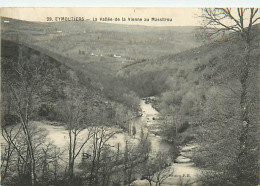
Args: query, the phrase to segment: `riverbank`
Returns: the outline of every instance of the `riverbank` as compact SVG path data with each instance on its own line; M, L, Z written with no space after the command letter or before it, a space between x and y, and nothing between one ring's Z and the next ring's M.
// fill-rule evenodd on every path
M191 143L184 146L179 146L179 154L176 159L172 161L170 166L164 168L173 173L165 179L161 185L164 186L170 186L184 184L189 184L195 186L197 185L197 181L200 174L200 169L196 167L192 161L192 155L194 150L200 146L196 144ZM151 140L152 148L152 153L161 152L168 153L172 150L176 150L177 149L172 149L173 145L169 142L165 140L160 136L155 133L160 131L162 126L159 119L160 118L159 113L154 107L153 109L152 103L147 101L145 99L141 101L140 105L142 109L143 115L141 118L141 122L137 123L136 121L135 126L138 130L142 129L149 133L149 139ZM136 180L131 184L134 186L150 186L148 180ZM155 184L156 180L155 181L156 173L154 175L153 184Z
M129 128L136 127L136 135L125 132L117 127L109 127L106 129L108 133L112 131L116 131L115 135L106 142L113 154L121 154L122 157L119 158L111 171L114 170L116 177L121 174L120 181L124 180L125 172L129 167L125 171L124 164L124 155L127 142L129 150L136 148L139 144L141 140L141 136L144 135L150 144L149 149L149 158L146 159L140 156L132 162L130 162L133 166L132 174L131 181L133 185L145 186L144 182L150 183L146 180L140 180L145 178L144 167L146 164L150 165L149 162L155 160L158 154L167 155L167 161L164 161L164 164L160 165L164 174L170 174L163 182L161 185L173 185L177 182L177 186L181 182L188 182L195 181L199 170L195 167L191 160L192 149L191 146L195 144L190 144L185 147L180 147L180 152L179 156L172 159L172 154L177 152L172 143L168 142L161 137L151 132L150 127L157 125L160 126L159 113L153 108L151 103L146 103L143 100L139 103L143 113L141 117L136 118L129 122ZM68 164L69 133L65 126L53 124L53 122L37 121L30 123L36 126L46 132L46 142L51 142L59 149L63 152L59 166L62 167L59 171L63 172L66 168ZM82 152L75 160L74 173L77 175L86 174L80 166L82 162ZM78 134L76 151L79 147L79 146L85 139L89 132L90 128L85 128ZM93 141L91 139L81 151L91 155L93 152ZM152 168L152 174L156 175L158 169ZM132 151L134 155L137 152Z

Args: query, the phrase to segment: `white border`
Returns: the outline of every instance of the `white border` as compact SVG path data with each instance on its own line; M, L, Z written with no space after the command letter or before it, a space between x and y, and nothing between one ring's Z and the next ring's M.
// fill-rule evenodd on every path
M222 6L231 7L260 7L260 0L0 0L0 7L213 7Z

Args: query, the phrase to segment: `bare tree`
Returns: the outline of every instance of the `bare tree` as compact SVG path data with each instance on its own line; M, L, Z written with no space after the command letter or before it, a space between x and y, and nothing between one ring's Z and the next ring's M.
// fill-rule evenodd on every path
M11 125L8 129L3 123L2 126L2 135L5 141L4 147L4 151L1 152L1 168L2 182L4 183L6 177L8 172L8 169L10 169L10 165L12 160L13 153L15 149L15 147L13 144L17 137L21 129L21 127L17 130L14 129L18 127L12 126Z
M41 184L48 184L53 181L55 183L57 183L58 173L63 171L58 170L58 164L61 159L62 161L62 156L64 153L63 151L59 151L61 150L55 146L52 141L45 142L45 143L41 145L41 148L36 151L38 152L37 155L38 159L37 164L39 165L38 168L38 173L41 177L40 178Z
M12 61L8 64L9 60L3 60L3 66L2 70L3 76L3 83L10 92L12 101L14 102L15 114L19 117L23 132L25 136L28 149L29 160L30 164L31 180L31 184L36 185L37 177L35 159L33 148L32 136L29 129L29 123L31 119L35 106L35 102L37 98L37 94L40 92L41 88L50 76L52 67L48 66L49 61L47 58L34 56L26 57L23 54L23 50L22 46L19 50L19 55L17 61Z
M152 161L147 160L141 167L141 170L143 174L143 178L144 178L148 180L150 186L152 186L152 181L153 183L155 169L154 169L155 167Z
M249 134L249 129L254 122L250 118L250 110L252 110L249 97L249 93L250 69L254 67L253 62L250 57L251 55L253 39L255 38L256 34L254 27L255 24L259 23L260 17L258 8L239 8L235 9L227 8L206 8L202 10L204 11L203 16L206 22L206 26L210 31L210 35L215 35L221 33L228 33L229 38L235 37L237 40L238 36L242 40L244 52L242 53L243 59L241 64L241 68L239 80L241 84L240 102L241 114L241 130L239 138L239 151L237 157L237 170L236 177L240 185L246 184L245 181L247 178L246 172L243 165L246 161L246 157L248 156L248 149L250 137Z
M130 146L128 141L126 139L125 144L124 159L123 172L124 170L124 183L129 185L130 186L132 180L134 164L135 163L134 161L136 160L136 156L135 149L131 148L131 146Z
M95 185L97 186L99 183L99 171L101 167L102 163L105 163L105 161L110 161L112 160L108 158L110 157L104 157L107 151L107 144L108 140L112 138L117 132L118 131L114 131L105 126L95 126L93 129L93 138L92 143L93 141L92 151L91 168L90 172L89 185ZM102 156L103 154L103 158L102 160Z
M136 128L133 124L132 129L132 133L135 139L136 132Z
M68 165L68 173L71 179L72 178L74 177L74 168L75 160L79 155L81 151L85 145L91 138L93 136L93 132L90 130L86 130L87 134L83 137L85 138L79 142L79 136L82 132L87 127L86 120L87 113L86 112L86 103L83 98L83 94L82 91L76 88L72 90L73 89L69 88L67 89L68 99L68 100L64 102L62 107L61 109L61 113L63 116L64 121L67 125L68 132L69 136L69 144L68 149L69 147L68 156L69 160Z
M6 148L4 163L5 161L4 168L2 171L4 178L8 178L11 182L17 177L20 184L27 184L25 185L31 184L31 166L30 157L29 153L26 139L24 133L20 131L22 131L22 126L18 125L3 127L2 130L2 135L6 142L5 150ZM51 154L53 149L58 149L51 143L46 141L47 131L30 124L28 128L32 137L32 142L33 146L32 148L34 153L35 161L36 167L35 165L35 170L38 176L37 183L42 182L47 182L52 179L52 176L49 174L51 169L49 168L50 162L54 159ZM9 184L9 181L4 183Z
M141 169L143 176L143 178L147 179L150 185L151 186L152 186L153 181L156 185L156 186L160 186L163 182L166 179L171 176L173 172L170 168L171 167L167 167L168 164L167 163L168 156L167 154L163 154L159 152L160 153L157 153L155 157L151 157L143 164L142 165Z
M154 161L155 168L156 172L154 176L155 178L156 186L158 185L159 186L169 177L172 176L172 171L169 166L167 169L167 165L168 155L164 154L163 154L159 152L156 156L155 160Z
M114 152L112 152L110 146L106 146L103 151L101 161L100 167L101 167L100 175L101 179L101 185L109 185L110 183L114 161L116 161L116 156Z
M149 138L147 137L149 137L149 133L147 132L145 135L143 128L141 128L140 136L140 140L138 146L138 150L142 158L143 155L144 159L148 159L149 157L149 155L151 151L151 142Z

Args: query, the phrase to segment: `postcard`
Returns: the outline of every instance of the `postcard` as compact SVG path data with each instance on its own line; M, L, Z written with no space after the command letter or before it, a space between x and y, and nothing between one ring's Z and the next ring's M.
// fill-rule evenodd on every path
M59 8L1 8L1 185L66 186L118 186L122 185L141 186L180 186L184 185L201 186L215 185L220 186L254 186L259 184L259 124L260 40L260 13L258 8L163 8L149 7L100 8L69 7Z

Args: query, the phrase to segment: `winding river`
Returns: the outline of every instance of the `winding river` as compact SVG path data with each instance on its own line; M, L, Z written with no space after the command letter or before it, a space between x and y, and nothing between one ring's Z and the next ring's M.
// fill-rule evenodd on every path
M162 152L163 153L167 153L171 150L172 146L168 141L162 140L160 136L155 135L149 131L150 127L156 128L156 126L160 126L160 120L158 120L159 114L152 106L150 103L145 103L145 101L141 100L140 105L142 112L142 116L131 121L130 126L135 126L136 130L135 138L132 136L122 132L115 135L113 139L112 137L108 142L111 146L116 146L119 144L122 151L124 148L126 138L130 139L132 143L138 143L138 137L139 139L142 128L145 134L147 134L151 142L151 149L152 153ZM165 186L169 186L180 185L180 179L184 182L194 182L199 174L200 170L196 168L189 158L184 155L188 153L197 145L191 144L181 148L181 153L179 157L173 162L169 162L170 166L166 168L173 172L172 176L169 177L160 185ZM68 150L69 137L66 129L62 126L55 126L47 124L44 122L33 122L39 127L47 130L48 132L47 138L50 140L61 149ZM148 180L136 180L131 184L138 186L144 186L149 185ZM79 144L81 139L83 140L88 132L87 128L80 133L79 140ZM81 160L80 155L75 162L77 165ZM65 160L68 156L64 156ZM196 183L189 185L197 185Z
M157 124L159 124L160 120L158 120L159 114L152 106L150 102L146 104L144 100L141 100L140 105L142 112L142 116L131 121L130 126L135 126L136 130L136 138L133 138L124 133L119 133L115 135L116 136L108 141L111 146L117 146L118 142L123 151L125 144L124 142L126 138L131 138L131 143L138 143L138 139L141 133L141 129L143 129L144 133L147 134L151 142L151 149L152 153L162 152L163 153L168 153L172 146L168 141L162 140L160 136L156 136L148 130L150 127L157 128L154 126L161 126ZM165 186L169 186L180 185L180 181L186 183L195 182L200 170L193 165L195 164L191 162L189 158L184 155L188 153L197 145L191 144L181 148L181 154L174 162L170 162L170 166L166 168L173 172L172 176L169 177L160 185ZM56 145L62 149L67 149L69 140L68 133L63 126L54 126L46 124L41 122L37 122L37 125L42 128L45 128L48 132L48 138L53 141ZM136 180L131 184L138 186L149 186L148 180ZM87 128L80 134L79 140L87 134ZM79 163L81 159L77 158L75 164ZM192 183L193 186L197 185L196 183Z
M193 186L198 185L196 182L198 175L199 177L200 170L194 166L194 164L188 157L184 156L189 153L198 146L195 144L189 144L181 148L181 154L177 157L176 162L171 162L171 165L167 168L173 172L172 176L169 177L163 181L162 186L173 186L178 185L182 182L183 184L188 183ZM137 135L140 135L141 127L146 132L148 132L151 143L152 154L158 152L168 153L172 146L168 141L162 140L160 136L157 136L151 133L148 129L152 126L160 126L158 118L160 114L152 107L151 103L146 103L142 100L140 104L142 110L143 116L133 121L133 125L137 128ZM137 180L131 184L137 186L149 186L148 180Z

